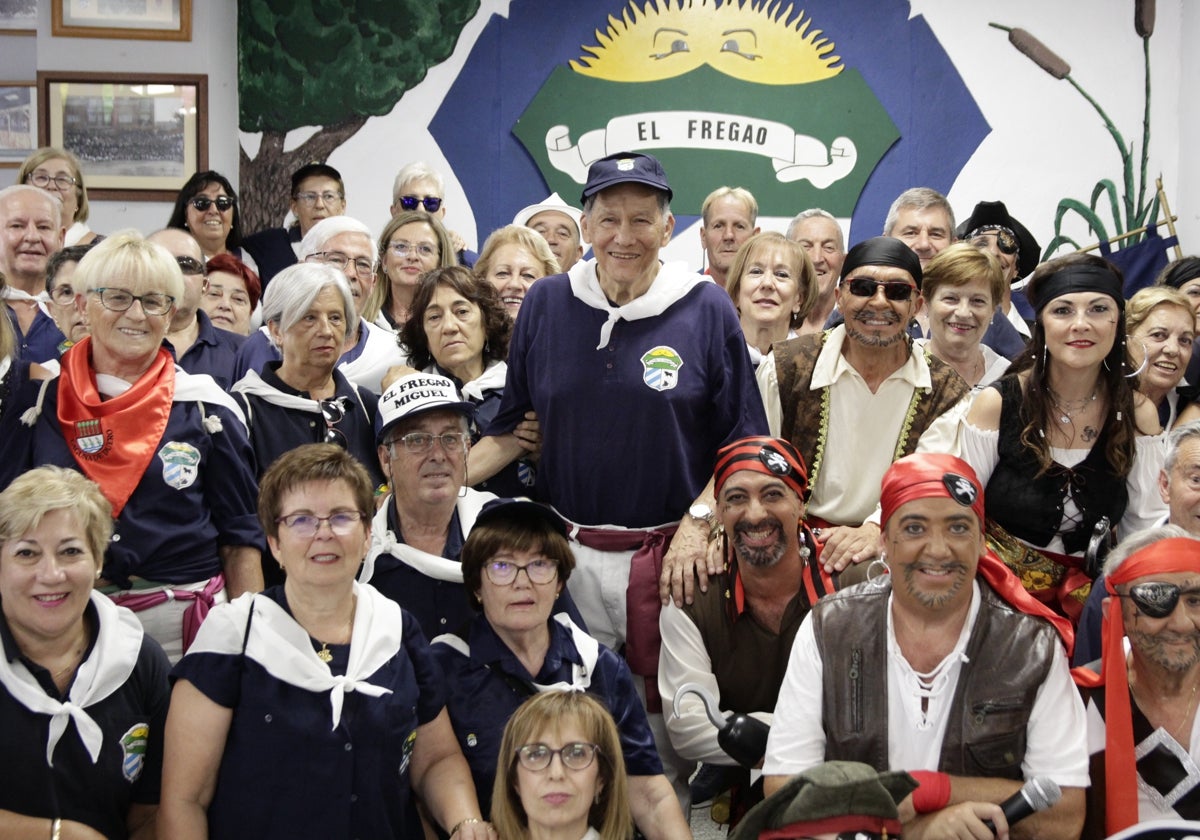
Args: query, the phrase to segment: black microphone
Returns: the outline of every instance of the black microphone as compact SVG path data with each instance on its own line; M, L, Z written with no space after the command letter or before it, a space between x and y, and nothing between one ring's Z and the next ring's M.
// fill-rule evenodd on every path
M1061 799L1062 793L1060 786L1049 777L1036 777L1026 782L1019 791L999 805L1010 827L1017 822L1038 811L1045 810L1053 806ZM994 835L996 831L993 821L984 819L984 823Z

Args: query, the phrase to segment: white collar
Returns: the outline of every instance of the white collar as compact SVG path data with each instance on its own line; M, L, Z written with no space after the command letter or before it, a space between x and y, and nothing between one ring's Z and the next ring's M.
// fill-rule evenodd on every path
M368 583L373 575L376 559L383 555L390 555L427 577L446 582L463 583L461 562L424 552L398 540L395 534L388 528L388 511L395 502L390 494L377 510L372 523L371 544L358 577L359 582ZM491 493L465 488L465 492L456 504L460 526L465 537L469 533L484 504L497 497Z
M568 273L571 289L575 297L588 306L608 313L608 320L601 326L600 341L596 349L602 349L608 345L614 324L620 320L632 321L659 315L690 292L697 284L713 281L690 270L684 262L678 261L660 264L658 273L646 293L620 307L612 306L600 287L596 270L597 260L576 263Z

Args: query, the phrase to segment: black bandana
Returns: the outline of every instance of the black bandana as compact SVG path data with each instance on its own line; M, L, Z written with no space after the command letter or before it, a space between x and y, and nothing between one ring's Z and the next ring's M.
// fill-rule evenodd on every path
M1124 310L1125 302L1121 281L1115 273L1107 268L1086 264L1071 264L1056 272L1039 286L1036 298L1031 301L1035 310L1039 314L1049 302L1065 295L1084 292L1092 292L1109 296L1115 300L1120 310Z
M881 236L862 241L850 249L846 257L841 276L844 281L858 267L875 265L896 267L908 271L919 291L922 281L922 271L919 257L904 243L898 239Z

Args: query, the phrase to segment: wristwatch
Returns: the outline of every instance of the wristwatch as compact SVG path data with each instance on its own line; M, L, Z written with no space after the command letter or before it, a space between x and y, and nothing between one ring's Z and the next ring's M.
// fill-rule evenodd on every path
M701 503L691 505L688 512L693 519L703 523L711 528L715 517L715 513L709 505Z

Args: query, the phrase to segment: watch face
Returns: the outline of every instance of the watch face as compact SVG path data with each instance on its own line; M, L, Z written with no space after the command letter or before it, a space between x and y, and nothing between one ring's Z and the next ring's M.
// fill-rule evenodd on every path
M713 511L707 504L695 504L689 508L690 515L697 519L708 520L713 516Z

